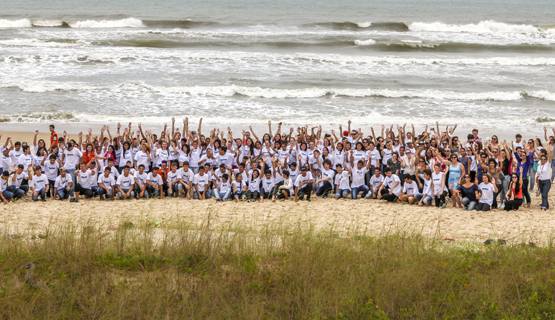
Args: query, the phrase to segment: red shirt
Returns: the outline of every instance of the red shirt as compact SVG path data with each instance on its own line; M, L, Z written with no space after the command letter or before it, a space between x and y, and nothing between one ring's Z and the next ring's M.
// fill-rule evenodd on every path
M56 132L52 132L51 135L50 142L51 140L51 146L58 146L58 136Z
M158 173L162 178L164 183L166 182L167 173L171 170L170 169L166 169L164 174L161 168L160 170L159 168Z

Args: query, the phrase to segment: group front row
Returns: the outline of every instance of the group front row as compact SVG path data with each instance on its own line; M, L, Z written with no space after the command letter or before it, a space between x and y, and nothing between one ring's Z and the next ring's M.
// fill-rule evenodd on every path
M177 196L202 200L214 196L217 202L230 199L262 202L266 199L281 199L310 200L312 193L327 199L328 194L335 193L335 199L346 198L356 199L360 193L363 198L382 199L391 202L401 201L420 205L431 205L433 200L436 207L445 208L449 190L439 163L434 166L434 172L428 169L419 174L418 184L414 175L402 174L403 181L386 166L383 171L384 176L379 168L374 168L374 173L366 183L367 174L371 168L370 162L358 161L357 166L351 169L346 165L339 165L333 170L331 161L326 159L316 172L310 171L306 165L299 170L296 163L285 164L275 159L260 159L256 162L245 161L239 164L238 169L232 169L222 164L216 170L210 169L210 165L200 166L196 175L189 167L188 162L183 163L183 167L179 168L177 162L172 162L169 170L165 161L160 168L154 167L150 173L145 172L145 165L139 165L137 172L128 164L119 171L114 165L112 160L100 173L94 160L88 163L82 162L79 169L73 171L58 167L55 157L51 157L45 167L47 171L59 171L59 175L45 174L41 166L25 168L20 164L14 172L3 171L0 183L0 197L3 202L24 198L30 190L33 201L46 201L46 197L62 200L70 198L70 202L78 202L81 195L91 199L98 195L100 200L109 199L114 200L116 196L121 199ZM472 182L469 175L461 176L457 190L450 194L455 201L460 201L466 210L489 211L496 199L499 192L495 179L484 174L482 183L478 185ZM518 209L523 202L522 193L522 178L513 173L504 208L508 210ZM314 180L317 175L320 179Z

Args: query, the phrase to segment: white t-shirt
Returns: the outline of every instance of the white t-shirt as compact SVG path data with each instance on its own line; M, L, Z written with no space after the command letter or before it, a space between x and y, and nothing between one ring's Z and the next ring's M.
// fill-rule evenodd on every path
M302 173L297 176L295 182L295 187L300 187L298 186L302 183L313 179L311 172L307 172L305 177L304 175L303 177ZM303 186L298 189L300 190L304 189L307 185L308 184L304 184Z
M347 170L343 170L341 174L337 173L335 176L335 185L337 185L339 190L350 190L349 183L349 174Z
M384 176L380 174L377 178L376 175L372 175L369 182L373 189L373 192L377 192L380 185L381 184L382 184L384 180Z
M28 167L29 165L33 165L34 161L33 162L34 158L32 154L27 155L23 154L19 156L18 164L19 164L23 165L23 168L24 172L28 173Z
M180 172L183 183L188 184L189 184L190 181L192 183L194 179L194 173L189 169L186 171L185 172L183 168L180 168L178 171Z
M261 178L262 183L262 187L265 192L267 193L271 192L271 191L275 184L274 181L274 179L271 175L269 179L264 175L262 179Z
M136 178L141 185L144 186L146 185L146 182L148 178L148 174L145 172L144 171L141 175L138 170L134 174L134 178Z
M377 167L377 161L381 159L380 152L376 149L375 149L371 151L369 150L367 150L367 155L371 155L371 166Z
M251 192L260 192L260 182L261 180L259 175L257 178L253 179L251 174L249 179L248 186L248 190Z
M443 191L441 189L442 181L442 177L445 175L443 174L445 173L441 172L438 174L437 175L434 171L432 174L433 186L433 193L436 194L437 194L447 190L446 186L445 185Z
M53 165L52 163L51 165L50 160L48 160L44 162L44 164L43 169L46 176L47 176L48 180L56 180L57 175L58 175L59 164L56 160Z
M330 169L328 170L322 169L321 171L321 175L322 179L329 178L328 182L331 184L332 184L334 180L333 180L335 173L334 171Z
M128 174L127 178L124 174L121 174L117 179L117 183L115 184L119 185L122 190L128 190L132 188L134 184L134 179L133 175L129 174Z
M357 188L364 184L365 182L365 175L368 171L369 170L365 167L361 168L363 169L359 169L356 167L352 169L352 179L351 188Z
M222 179L218 184L219 190L220 193L226 193L231 188L231 184L229 180L229 179L225 182L224 183Z
M14 149L9 152L9 156L11 160L12 165L10 169L13 169L15 165L17 165L19 162L19 158L23 153L23 151L21 147L17 152L15 149Z
M150 163L148 160L148 154L142 151L138 151L135 155L135 161L137 161L137 170L140 164L145 165L145 171L148 172L150 167Z
M181 175L179 170L174 171L176 172L169 171L167 174L166 182L168 183L177 181L177 180L181 179Z
M413 195L417 193L419 189L417 183L414 181L413 180L410 184L405 182L404 186L403 187L403 193L407 194L408 195Z
M10 176L11 185L13 185L18 188L20 187L23 181L23 179L28 179L28 174L24 172L23 172L19 174L15 173ZM16 177L15 181L12 180L15 175Z
M241 182L235 181L233 181L232 185L236 187L235 188L236 192L242 192L243 189L246 184L245 183L243 179Z
M83 173L80 169L77 175L77 181L81 187L81 188L86 189L91 189L91 170L88 169L84 172Z
M79 163L79 161L82 156L82 152L75 147L74 146L70 152L68 149L64 150L65 160L64 166L69 170L76 168Z
M209 176L207 174L203 174L202 177L199 172L198 174L195 175L194 180L194 184L197 185L198 190L199 192L203 192L205 188L205 186L209 184L210 180Z
M427 179L423 178L423 182L424 186L423 185L423 190L422 194L423 194L426 196L434 196L433 193L433 184L432 179L425 180Z
M400 180L398 176L394 174L392 174L391 177L385 177L383 183L385 186L389 187L390 190L393 190L393 194L398 195L401 193L401 185ZM398 184L395 186L396 182Z
M97 181L100 186L101 184L105 187L109 189L111 189L112 186L115 186L115 181L114 177L110 174L106 178L104 174L99 176Z
M163 180L160 174L158 174L154 177L152 172L150 173L149 173L147 177L148 181L158 186L163 185Z
M33 187L35 191L39 191L43 189L46 189L46 185L48 184L48 180L45 174L41 174L40 178L38 175L33 176L32 180L30 181L29 185Z
M66 173L65 177L64 177L61 175L57 177L55 183L54 187L58 190L64 189L67 188L67 187L72 180L70 179L72 179L71 175L70 175Z
M215 163L218 168L220 164L224 164L225 165L229 168L232 168L233 162L233 155L226 152L223 156L219 152L215 157Z
M494 185L491 183L486 184L482 182L483 183L480 183L478 187L482 191L480 200L478 201L481 203L485 203L490 205L491 206L493 202L494 197L493 197L495 190Z

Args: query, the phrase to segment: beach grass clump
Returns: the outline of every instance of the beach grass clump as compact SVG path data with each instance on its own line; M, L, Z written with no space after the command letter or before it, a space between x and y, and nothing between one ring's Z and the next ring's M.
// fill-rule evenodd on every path
M167 319L415 319L547 319L555 317L555 248L549 244L541 247L493 242L489 245L438 241L421 235L401 232L375 237L361 235L339 236L332 233L275 226L259 232L247 231L237 227L217 230L181 222L158 224L137 221L113 231L103 227L70 225L46 230L38 237L23 233L18 237L1 237L0 242L0 319ZM23 267L30 263L36 266L32 273Z

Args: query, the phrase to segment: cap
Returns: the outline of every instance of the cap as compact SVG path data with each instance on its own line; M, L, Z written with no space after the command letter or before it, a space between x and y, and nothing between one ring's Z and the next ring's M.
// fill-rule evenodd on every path
M307 166L303 166L301 169L301 171L308 171L308 167Z
M343 135L349 135L349 131L345 130L343 133Z
M60 170L61 172L66 171L67 171L65 167L61 167Z

